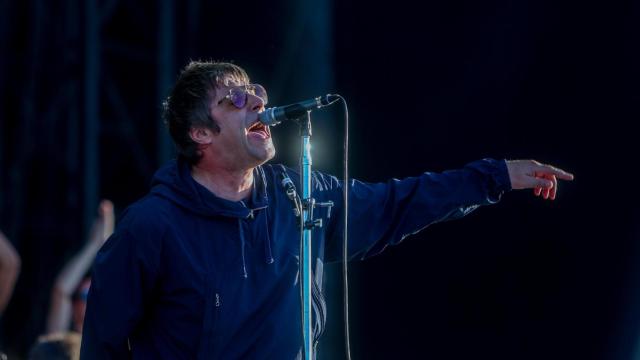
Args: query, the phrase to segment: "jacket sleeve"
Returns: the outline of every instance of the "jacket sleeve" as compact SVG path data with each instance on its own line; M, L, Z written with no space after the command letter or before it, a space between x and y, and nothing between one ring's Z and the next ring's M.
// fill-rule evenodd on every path
M460 218L468 214L481 205L497 203L504 192L511 190L511 186L505 160L484 159L467 164L463 169L435 173L427 172L417 177L412 177L401 180L393 179L385 183L366 183L355 180L349 180L349 201L348 254L349 260L362 259L380 253L389 244L396 245L406 237L417 232L434 223ZM342 190L345 183L320 174L315 177L318 184L315 188L335 202L335 210L328 222L325 249L325 258L327 262L338 261L342 258L343 236L343 203Z
M93 268L90 291L84 322L80 360L130 359L129 339L134 333L137 325L144 316L143 310L153 290L158 274L159 260L161 249L161 233L157 226L143 216L133 216L129 210L120 223L116 232L110 237L97 254Z

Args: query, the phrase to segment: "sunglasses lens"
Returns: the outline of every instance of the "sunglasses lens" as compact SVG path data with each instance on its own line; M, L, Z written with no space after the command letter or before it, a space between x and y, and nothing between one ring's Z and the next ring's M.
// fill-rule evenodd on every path
M238 88L234 88L230 90L229 98L236 107L240 109L244 107L246 103L247 98L246 93L243 89Z
M268 98L267 93L264 87L259 84L251 84L252 89L254 95L262 99L265 105L268 103Z

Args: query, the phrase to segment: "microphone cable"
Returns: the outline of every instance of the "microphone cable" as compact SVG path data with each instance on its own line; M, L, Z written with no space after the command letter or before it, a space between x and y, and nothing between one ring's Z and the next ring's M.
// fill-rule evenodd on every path
M349 116L347 102L341 95L336 95L342 102L345 116L344 123L344 137L343 160L343 201L344 205L343 218L344 223L343 230L343 265L342 269L343 281L344 325L345 347L346 356L347 360L351 360L350 338L349 331L349 302L348 279L348 198L350 183L349 185L348 162L349 138Z

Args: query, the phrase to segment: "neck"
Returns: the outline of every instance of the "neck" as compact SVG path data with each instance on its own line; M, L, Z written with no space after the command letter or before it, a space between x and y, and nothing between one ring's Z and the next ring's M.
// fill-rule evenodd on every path
M247 169L232 169L217 167L199 163L191 167L191 173L195 181L202 185L218 197L232 201L239 201L248 198L251 192L253 181L253 168Z

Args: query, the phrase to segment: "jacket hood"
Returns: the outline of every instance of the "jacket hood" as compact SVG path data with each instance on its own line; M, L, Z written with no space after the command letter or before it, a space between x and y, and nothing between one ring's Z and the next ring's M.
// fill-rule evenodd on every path
M260 165L254 169L254 181L250 199L245 203L244 201L236 202L220 198L198 183L193 179L189 165L182 160L175 160L160 168L153 176L151 193L164 198L187 210L206 217L213 216L223 216L239 218L246 218L251 216L254 210L266 208L268 201L264 171Z
M250 199L246 202L242 201L236 202L220 198L198 183L192 177L190 168L187 163L179 160L171 162L157 171L153 177L151 194L165 198L188 211L204 217L224 216L238 219L239 242L239 249L242 261L240 272L241 276L246 279L248 277L246 265L245 250L246 242L241 219L254 218L254 211L267 209L268 200L266 187L267 183L263 168L259 166L254 169L254 181ZM274 262L271 247L271 239L268 234L264 244L265 252L265 261L268 265ZM262 218L266 221L266 216L262 216ZM267 222L264 227L268 227Z

